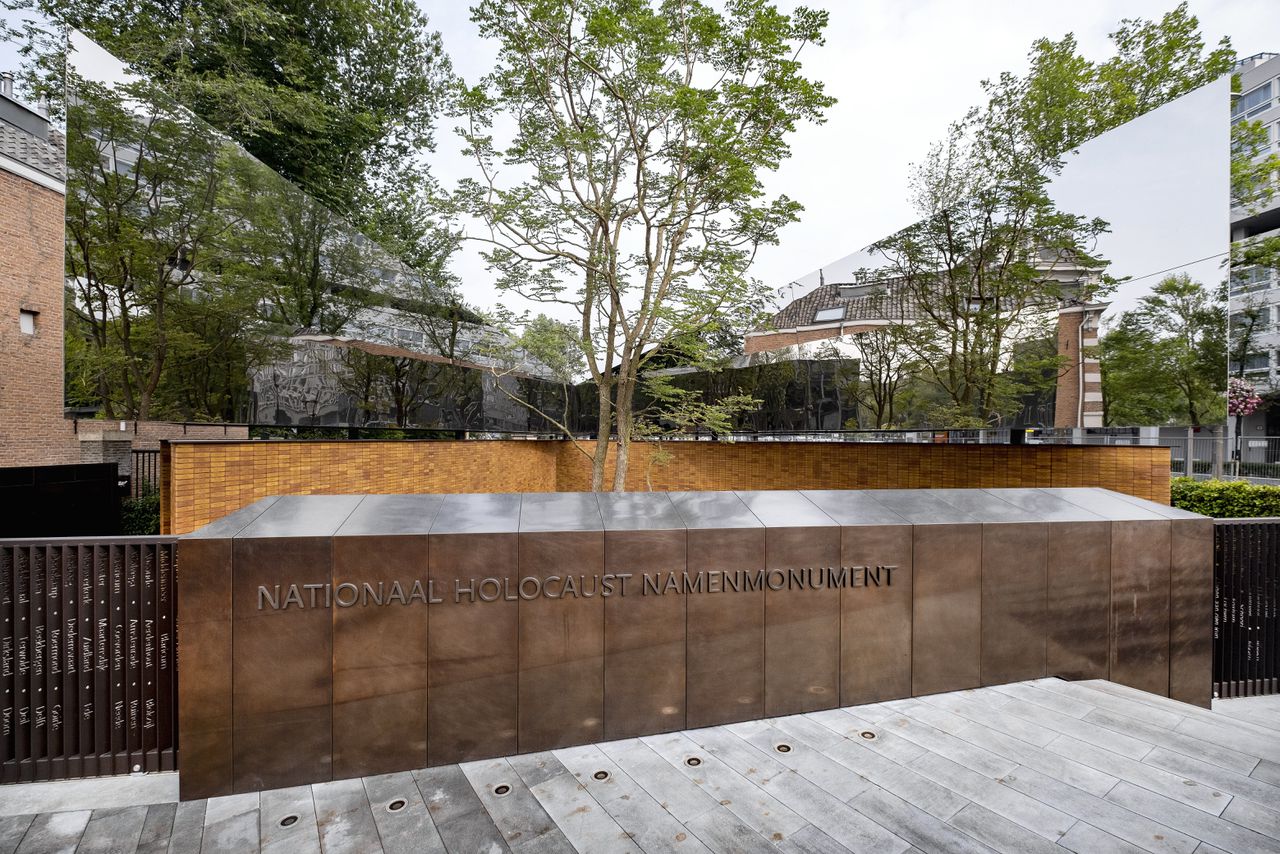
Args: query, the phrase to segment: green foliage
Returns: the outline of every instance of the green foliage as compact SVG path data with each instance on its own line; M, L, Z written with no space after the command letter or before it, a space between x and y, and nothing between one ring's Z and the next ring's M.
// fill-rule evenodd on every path
M1024 78L1007 72L983 85L989 97L983 122L987 136L1003 137L1020 157L1041 167L1057 165L1060 156L1095 137L1230 72L1236 55L1226 37L1207 53L1197 18L1190 14L1185 1L1157 20L1124 19L1110 36L1115 53L1099 63L1080 55L1075 37L1070 33L1056 41L1046 38L1035 41L1029 54L1029 72Z
M138 496L126 499L121 504L121 531L124 536L141 536L158 535L160 531L160 494L158 490L149 487L142 490Z
M1226 308L1201 285L1183 274L1165 278L1139 301L1139 307L1122 315L1116 327L1100 341L1100 356L1107 424L1188 424L1192 426L1220 422L1225 418Z
M833 100L803 73L798 57L805 44L821 42L827 13L800 7L786 14L764 0L734 0L718 5L641 0L481 0L471 12L482 36L497 43L496 68L476 86L457 92L464 133L481 177L463 182L454 198L457 209L484 221L488 262L501 288L531 299L570 307L588 375L597 389L599 439L593 449L577 445L593 462L593 488L602 489L611 431L616 437L615 489L625 482L628 444L635 428L632 407L648 359L687 339L714 340L725 315L736 307L758 305L763 287L746 274L757 246L776 241L779 228L797 219L801 206L785 196L766 197L763 178L789 155L787 138L801 123L820 122ZM496 142L492 131L499 116L514 116L516 127L508 144Z
M75 27L126 63L132 70L160 84L171 97L243 144L256 158L377 237L414 252L430 242L431 225L407 214L431 183L416 154L433 143L433 125L450 68L437 34L430 31L425 14L410 0L315 0L303 4L289 0L201 0L180 4L151 0L122 4L96 0L3 0L5 6L49 23L16 36L43 59L44 70L30 69L29 82L60 100L55 31L60 26Z
M1202 481L1182 477L1171 480L1171 502L1174 507L1216 518L1280 517L1280 486L1257 485L1242 481L1207 480Z

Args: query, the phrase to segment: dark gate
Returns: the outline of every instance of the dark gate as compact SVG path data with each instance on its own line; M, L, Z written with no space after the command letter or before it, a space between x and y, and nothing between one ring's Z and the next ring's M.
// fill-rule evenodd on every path
M1226 698L1280 693L1280 518L1215 520L1214 696Z
M175 628L175 538L117 538L0 541L0 779L7 783L176 769L177 690Z

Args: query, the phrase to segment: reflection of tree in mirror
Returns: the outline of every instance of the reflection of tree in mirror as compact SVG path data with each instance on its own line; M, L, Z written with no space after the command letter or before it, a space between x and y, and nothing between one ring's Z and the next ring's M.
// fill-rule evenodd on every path
M1225 416L1224 392L1226 379L1227 347L1226 313L1223 301L1183 273L1162 279L1134 310L1123 313L1117 323L1100 342L1100 355L1107 425L1150 424L1187 424L1194 426L1221 424Z

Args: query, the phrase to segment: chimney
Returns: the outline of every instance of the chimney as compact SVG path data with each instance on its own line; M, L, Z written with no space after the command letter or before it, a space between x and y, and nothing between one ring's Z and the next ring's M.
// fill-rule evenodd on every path
M8 71L0 72L0 111L0 121L13 126L39 139L47 141L49 137L50 120L39 110L25 104L16 98L13 93L14 74Z

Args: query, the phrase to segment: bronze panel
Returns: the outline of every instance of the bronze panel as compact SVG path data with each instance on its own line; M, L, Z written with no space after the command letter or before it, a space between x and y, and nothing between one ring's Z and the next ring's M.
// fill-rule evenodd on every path
M980 524L918 524L914 529L913 572L912 694L922 695L979 687L981 679L981 563L982 533Z
M183 766L180 778L181 796L187 800L232 794L232 625L231 621L232 539L184 539L180 545L180 582L177 586L178 664L181 677L179 697L179 728Z
M765 692L764 715L769 716L789 715L836 707L839 703L840 611L841 589L766 589L765 594ZM816 569L820 574L825 568L840 566L840 527L832 525L823 527L766 527L766 568L790 570Z
M1046 671L1048 675L1068 679L1107 679L1109 672L1109 610L1111 575L1111 534L1109 521L1056 522L1048 527L1047 597L1047 642Z
M996 685L1044 677L1046 670L1046 618L1047 524L1037 522L982 524L982 592L981 615L982 654L981 679L983 685Z
M519 752L532 752L597 741L603 738L604 674L604 599L599 588L604 562L604 530L520 533L520 576L542 578L544 589L556 591L556 597L521 600L519 604L519 705L518 742ZM570 596L565 589L570 575L577 581L577 595Z
M687 598L687 727L696 728L758 718L763 715L764 667L764 591L743 589L712 595L694 595ZM765 528L692 529L688 530L688 565L690 573L705 570L760 570L765 568Z
M685 728L685 597L678 595L644 596L640 594L643 573L683 572L686 565L686 532L682 530L607 531L605 535L605 573L632 573L632 577L625 580L625 595L612 595L604 600L605 617L604 656L604 739L611 740Z
M1169 690L1169 629L1171 523L1166 520L1152 521L1116 521L1112 523L1112 563L1110 680L1159 695L1167 695Z
M1176 519L1171 522L1170 676L1169 694L1171 698L1208 708L1212 700L1213 568L1213 522L1209 519Z
M323 592L319 593L321 607L294 607L258 610L258 587L279 584L328 584L331 580L332 540L328 537L271 537L237 538L234 548L233 639L234 646L233 689L234 707L233 788L236 793L291 786L331 779L332 725L332 619L330 609L323 606Z
M415 582L427 578L428 544L426 535L409 536L341 536L333 538L333 589L349 591L343 583L356 584L361 596L377 593L387 605L368 604L333 608L333 776L339 778L375 775L427 765L427 680L428 606L421 601L407 602Z
M431 534L429 538L429 576L440 602L429 605L428 707L428 763L438 765L517 753L518 602L501 599L488 603L454 595L455 579L494 577L513 584L518 581L518 534L512 533Z
M890 585L841 590L841 611L840 704L846 706L909 697L912 693L912 528L907 525L861 525L842 528L841 561L842 566L896 566Z

